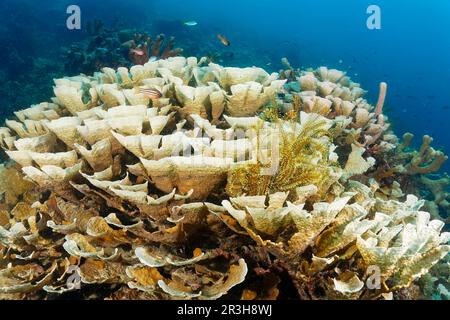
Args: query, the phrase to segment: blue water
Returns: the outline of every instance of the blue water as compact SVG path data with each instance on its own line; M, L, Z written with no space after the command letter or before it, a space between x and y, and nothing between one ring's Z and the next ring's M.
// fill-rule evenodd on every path
M82 11L82 22L97 18L102 19L106 25L119 22L124 26L142 28L153 34L162 33L175 36L177 45L186 48L186 54L199 55L215 50L221 50L229 59L229 64L244 66L254 64L274 72L281 68L280 59L286 56L294 67L317 67L323 65L344 70L365 88L369 90L368 99L374 103L378 93L378 83L385 80L389 86L386 110L398 135L408 131L417 135L416 142L420 143L421 135L428 134L435 138L435 145L450 153L450 2L446 0L425 1L421 0L283 0L229 0L225 1L199 0L50 0L42 1L12 0L0 0L0 70L3 84L27 72L27 61L41 57L53 59L54 63L64 63L57 53L61 46L69 46L72 42L82 40L86 35L84 31L68 31L65 26L67 5L78 4ZM366 25L366 9L371 3L381 7L382 19L382 30L369 30ZM23 106L10 98L6 103L1 99L1 116L6 116L13 110ZM217 33L225 34L232 44L229 48L223 48L216 38ZM199 24L194 27L183 26L182 21L195 20ZM17 51L24 57L21 62L10 53ZM47 87L50 95L52 85L50 80ZM23 90L15 95L28 95Z

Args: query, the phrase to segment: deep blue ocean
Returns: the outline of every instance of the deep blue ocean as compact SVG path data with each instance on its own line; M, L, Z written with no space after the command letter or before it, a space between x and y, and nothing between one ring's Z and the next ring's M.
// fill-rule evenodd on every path
M111 25L142 30L154 35L161 33L175 37L176 45L185 49L185 55L201 55L217 51L223 57L218 62L225 65L244 66L254 65L276 72L282 67L280 60L286 56L294 67L318 67L323 65L344 70L367 90L369 102L375 103L378 93L378 84L384 80L389 86L385 112L389 117L397 134L413 132L419 145L422 136L427 133L435 138L434 145L450 153L450 1L444 0L228 0L45 0L0 0L0 79L2 83L0 94L1 118L9 117L13 111L50 98L52 94L52 78L66 74L59 67L66 63L62 50L87 37L84 25L89 21L100 19L107 27ZM66 10L69 5L78 5L81 10L82 30L68 30L66 24L68 16ZM377 5L381 10L381 30L369 30L366 24L368 18L367 9L370 5ZM215 36L219 33L225 35L232 43L228 48L223 47ZM185 21L196 21L196 26L185 26Z

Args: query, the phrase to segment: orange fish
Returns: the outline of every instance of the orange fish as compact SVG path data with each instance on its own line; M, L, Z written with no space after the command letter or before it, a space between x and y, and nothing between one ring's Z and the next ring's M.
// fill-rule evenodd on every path
M227 38L220 34L218 34L217 37L221 42L223 45L227 47L230 46L230 42Z
M138 56L142 56L146 53L142 50L138 49L133 49L129 50L132 51L130 52Z
M152 100L160 99L163 95L162 94L159 90L155 89L140 88L138 92L149 98Z

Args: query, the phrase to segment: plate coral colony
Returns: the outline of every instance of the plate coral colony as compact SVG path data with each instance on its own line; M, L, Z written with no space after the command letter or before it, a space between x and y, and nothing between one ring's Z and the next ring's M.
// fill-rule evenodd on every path
M8 161L2 164L0 178L0 299L57 299L65 296L86 299L390 299L449 298L449 233L445 231L450 209L446 188L450 182L448 176L435 174L448 157L431 146L432 139L426 135L419 151L412 147L412 134L399 139L391 130L389 120L382 110L388 85L381 83L379 102L374 106L364 99L365 91L343 72L323 67L316 70L294 70L285 59L287 69L272 75L259 68L228 68L196 58L170 57L127 68L105 68L91 76L84 75L55 80L53 100L20 111L0 129L0 142Z

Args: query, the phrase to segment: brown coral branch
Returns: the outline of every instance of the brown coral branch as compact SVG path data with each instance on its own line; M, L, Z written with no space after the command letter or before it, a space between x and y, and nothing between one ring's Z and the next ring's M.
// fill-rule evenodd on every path
M151 55L155 57L156 57L160 56L161 46L164 39L164 35L160 34L161 35L158 35L156 39L151 48Z
M421 147L418 153L416 153L411 161L406 167L406 172L408 175L423 174L428 174L433 173L439 171L443 164L448 160L448 156L446 156L443 152L434 150L430 145L433 141L433 138L427 135L423 137L423 142Z
M129 59L133 64L138 65L143 65L149 61L149 57L148 53L149 51L148 46L149 45L145 44L136 49L134 48L130 49L129 52Z

